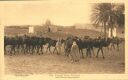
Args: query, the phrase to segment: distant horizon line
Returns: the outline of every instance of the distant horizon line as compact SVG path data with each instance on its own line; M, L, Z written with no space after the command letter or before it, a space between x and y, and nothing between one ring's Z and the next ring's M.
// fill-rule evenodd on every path
M6 24L3 26L38 26L45 25L45 23L43 24ZM91 25L94 23L75 23L71 25L58 24L54 24L54 22L52 25L64 26L68 26L81 25L89 25L87 24Z

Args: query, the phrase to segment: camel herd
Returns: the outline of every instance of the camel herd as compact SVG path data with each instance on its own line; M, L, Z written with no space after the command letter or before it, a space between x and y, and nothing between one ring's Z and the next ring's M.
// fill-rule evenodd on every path
M77 48L78 52L76 53L81 54L81 57L84 58L84 54L86 54L86 57L90 56L91 58L92 54L95 55L94 48L97 48L96 56L97 58L100 51L101 51L103 59L104 57L105 59L104 53L104 49L102 48L107 48L109 51L109 48L111 48L115 49L116 46L118 51L119 50L119 46L123 41L124 43L124 39L123 38L115 37L111 38L103 37L100 36L95 38L92 38L88 36L84 36L83 38L75 36L69 36L65 39L61 38L55 39L53 39L49 37L42 37L32 36L25 35L21 36L15 36L11 37L7 36L4 36L4 46L5 56L8 52L9 55L15 55L16 53L31 54L35 53L41 55L39 54L44 54L44 46L47 45L46 52L45 52L46 54L48 50L51 53L55 53L55 50L58 55L59 55L61 51L58 50L61 49L62 45L64 45L63 47L65 56L71 56L69 55L74 54L75 56L76 51L75 51ZM53 51L51 51L51 47L54 47ZM86 49L86 52L83 52L83 49ZM8 49L8 45L10 49L9 51Z

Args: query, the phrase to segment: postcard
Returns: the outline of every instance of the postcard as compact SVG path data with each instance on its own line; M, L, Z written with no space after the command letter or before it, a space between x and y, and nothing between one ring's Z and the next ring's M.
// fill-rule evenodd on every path
M127 22L126 16L127 17L126 13L127 7L126 1L105 1L95 0L97 1L81 0L53 0L31 1L18 1L0 1L0 45L1 43L0 50L0 73L1 75L0 80L60 80L107 80L105 79L112 80L128 80L127 74L128 70L127 64L128 60L127 53L127 26L126 20Z

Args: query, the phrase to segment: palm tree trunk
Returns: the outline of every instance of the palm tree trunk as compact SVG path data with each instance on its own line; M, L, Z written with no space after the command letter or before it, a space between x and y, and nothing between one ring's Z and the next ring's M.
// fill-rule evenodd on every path
M115 34L114 25L111 25L111 37L114 37Z
M106 25L107 24L103 23L104 29L104 35L106 39L107 35L107 31L106 33L107 29Z
M113 37L113 28L111 28L111 37Z
M111 28L108 28L108 37L111 38Z

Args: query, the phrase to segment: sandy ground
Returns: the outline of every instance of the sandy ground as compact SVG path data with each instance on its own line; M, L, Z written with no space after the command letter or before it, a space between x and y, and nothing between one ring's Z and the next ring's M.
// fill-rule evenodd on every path
M88 58L81 59L79 62L73 63L71 62L69 58L64 56L62 51L61 55L46 53L45 53L42 55L33 54L35 55L29 55L19 54L11 56L7 55L5 55L5 72L6 74L17 75L25 75L36 74L59 73L57 74L66 73L70 73L87 74L110 74L108 73L113 74L124 73L125 71L125 63L124 44L121 44L120 49L119 51L112 49L113 50L104 49L105 55L105 59L102 58L101 53L99 54L99 58L94 57L94 56L91 58L88 57ZM95 55L97 50L98 49L95 49Z

